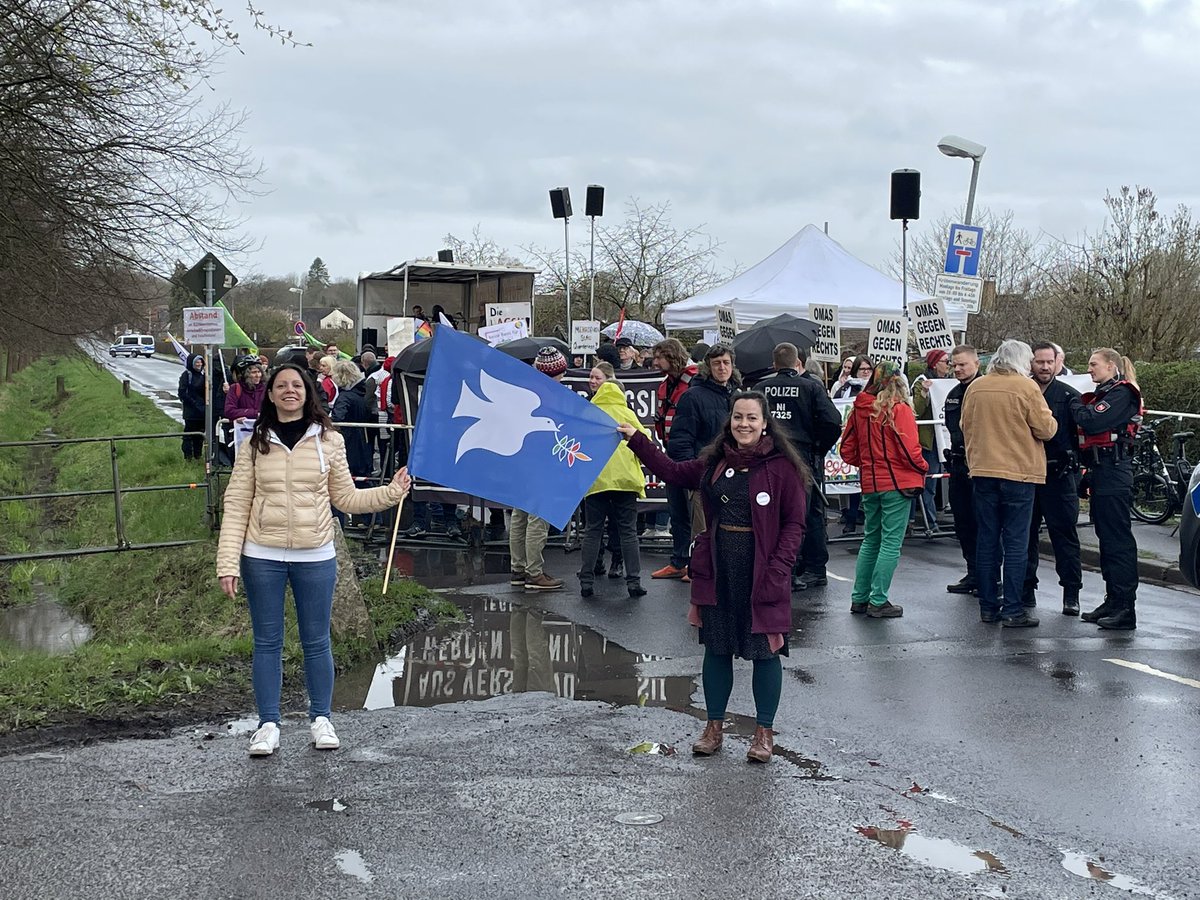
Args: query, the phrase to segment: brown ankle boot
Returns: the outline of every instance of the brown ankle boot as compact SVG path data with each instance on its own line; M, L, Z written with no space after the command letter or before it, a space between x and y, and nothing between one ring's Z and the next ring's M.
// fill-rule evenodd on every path
M771 759L773 751L773 730L758 725L747 754L747 760L751 762L767 763Z
M714 754L721 749L723 738L723 720L709 720L702 735L692 747L693 755L709 756Z

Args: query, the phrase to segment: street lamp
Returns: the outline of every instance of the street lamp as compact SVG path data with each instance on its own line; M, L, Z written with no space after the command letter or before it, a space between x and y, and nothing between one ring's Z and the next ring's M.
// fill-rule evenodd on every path
M964 222L967 225L971 225L980 161L986 151L985 146L955 135L946 135L938 141L938 150L945 155L958 158L968 158L972 160L972 172Z
M304 289L301 287L289 287L289 292L299 294L299 308L297 321L303 322L303 297Z

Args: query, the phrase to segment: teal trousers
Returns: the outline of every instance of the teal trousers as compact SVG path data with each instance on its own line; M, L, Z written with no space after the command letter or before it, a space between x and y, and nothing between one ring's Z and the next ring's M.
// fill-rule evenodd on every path
M868 603L880 607L888 601L888 592L899 558L912 501L897 491L863 493L862 504L865 517L864 536L857 559L855 582L852 593L852 603Z

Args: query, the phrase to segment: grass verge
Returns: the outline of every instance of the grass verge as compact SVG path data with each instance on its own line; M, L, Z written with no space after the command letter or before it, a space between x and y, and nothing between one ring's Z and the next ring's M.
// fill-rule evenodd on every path
M53 656L0 643L0 734L32 726L175 713L179 719L244 710L249 702L250 624L243 600L230 601L217 588L214 574L215 540L205 524L205 491L199 487L124 495L125 536L133 544L172 540L198 540L196 544L170 549L110 553L55 562L25 562L4 567L0 605L24 604L38 593L54 595L94 629L93 640L69 655ZM48 431L61 438L177 432L180 427L142 395L123 396L120 385L105 369L82 357L37 362L0 389L0 441L43 439ZM55 548L113 546L116 542L113 498L109 496L0 503L0 545L6 554ZM47 448L0 448L0 494L108 488L112 486L111 446L103 442ZM116 443L122 487L189 484L203 480L202 467L182 459L178 437ZM367 579L364 592L380 642L420 617L453 615L455 607L413 581L402 579L382 598L379 579ZM302 686L301 653L294 621L290 619L284 654L286 683ZM368 642L335 640L335 659L345 667L377 652ZM57 398L54 385L58 376L65 378L67 397Z

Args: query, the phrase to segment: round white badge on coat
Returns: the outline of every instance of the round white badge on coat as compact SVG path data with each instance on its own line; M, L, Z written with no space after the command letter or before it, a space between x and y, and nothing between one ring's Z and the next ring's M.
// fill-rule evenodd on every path
M725 473L724 473L726 478L731 478L735 475L735 471L732 467L727 469Z
M759 492L756 497L756 502L761 506L765 506L769 504L771 498L767 492Z

